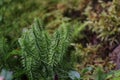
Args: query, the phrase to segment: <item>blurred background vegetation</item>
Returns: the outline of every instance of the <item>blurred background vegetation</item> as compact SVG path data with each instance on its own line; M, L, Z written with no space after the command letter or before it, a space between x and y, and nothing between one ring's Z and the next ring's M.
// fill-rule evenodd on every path
M26 80L29 78L26 76L26 72L23 69L21 62L21 49L18 42L18 39L26 29L29 29L35 18L39 18L44 21L44 25L47 31L52 34L57 27L63 22L65 22L69 23L74 30L73 34L73 38L68 49L67 55L65 58L66 61L73 62L65 66L67 67L71 67L73 70L77 71L75 76L79 73L81 78L77 80L119 80L120 74L118 65L120 65L120 62L116 62L119 60L120 56L119 57L120 51L115 51L116 47L120 45L120 37L119 39L120 33L120 1L118 0L0 0L0 66L1 74L2 74L6 72L6 76L8 74L13 77L14 80ZM63 78L58 80L70 80L70 79L62 77ZM66 73L70 74L73 72L68 72ZM8 72L12 71L12 74ZM76 79L71 78L71 79L76 80ZM108 56L111 55L113 56Z

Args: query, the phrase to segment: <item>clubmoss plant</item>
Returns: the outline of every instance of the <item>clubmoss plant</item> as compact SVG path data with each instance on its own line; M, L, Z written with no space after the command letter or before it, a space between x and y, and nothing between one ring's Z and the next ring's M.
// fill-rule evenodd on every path
M41 80L41 78L46 79L46 77L50 77L54 76L57 72L57 67L58 69L60 64L61 65L63 60L64 54L65 54L68 47L70 43L71 39L70 40L71 35L71 31L69 25L70 24L65 23L61 24L61 25L58 30L55 31L54 34L51 35L46 31L44 26L43 25L42 21L36 19L33 25L31 26L32 28L23 33L22 37L19 40L19 42L23 52L22 55L22 63L24 67L24 68L27 72L30 80Z

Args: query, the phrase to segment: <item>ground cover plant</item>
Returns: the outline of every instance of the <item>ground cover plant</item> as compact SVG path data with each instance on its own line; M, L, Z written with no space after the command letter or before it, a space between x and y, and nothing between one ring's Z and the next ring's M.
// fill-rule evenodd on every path
M11 80L120 80L120 70L119 72L120 66L120 38L119 40L120 32L120 0L33 0L0 0L0 79Z

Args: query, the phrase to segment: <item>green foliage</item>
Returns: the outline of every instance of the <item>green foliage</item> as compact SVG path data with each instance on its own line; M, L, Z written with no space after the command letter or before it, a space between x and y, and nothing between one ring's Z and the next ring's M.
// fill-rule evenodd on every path
M0 40L0 70L3 69L5 69L13 71L15 75L19 73L19 72L23 72L22 71L20 64L20 59L19 58L21 51L16 49L17 50L11 50L11 49L7 42L8 42L7 39L6 39L3 37L1 37ZM19 77L15 76L13 77L17 77L17 78ZM19 76L20 78L20 75Z
M87 26L89 22L81 23L76 21L76 24L74 24L74 28L75 27L73 35L74 35L74 38L81 38L81 39L85 37L84 33L82 33L85 29L86 31L86 26Z
M22 28L27 27L28 27L31 22L33 21L34 17L38 17L44 14L44 11L41 10L45 8L46 7L41 4L45 2L44 1L34 0L36 1L30 0L25 0L27 1L21 0L0 0L0 27L1 25L0 31L0 35L2 34L5 38L9 40L9 42L8 42L10 46L13 50L13 48L18 48L18 44L16 44L17 42L18 37L21 35ZM46 3L45 3L46 5L48 4Z
M108 73L106 79L115 80L119 80L120 78L120 70L118 70L114 71L109 72L109 75Z
M97 68L95 72L95 80L105 80L107 76L107 74L105 74L103 70L101 68Z
M8 52L9 49L7 44L6 43L6 39L3 37L1 37L0 42L0 65L1 63L0 68L7 67L8 65L6 61L7 60Z
M23 51L22 56L22 62L25 69L26 70L27 70L30 80L39 79L42 77L46 79L47 79L46 76L50 76L51 78L55 73L57 68L59 68L59 66L63 64L63 60L64 54L65 54L70 42L70 39L71 33L69 24L65 23L67 24L64 23L60 26L58 30L55 31L53 35L49 35L49 33L45 30L43 25L42 22L37 19L36 19L33 25L31 26L32 28L25 32L24 32L22 36L19 40L20 45Z
M119 0L63 0L7 0L0 0L0 70L5 69L9 70L13 72L13 79L21 80L25 79L27 74L30 80L52 80L57 75L60 80L71 80L68 77L72 79L69 75L69 70L71 71L75 69L76 71L80 72L80 76L82 80L87 80L91 79L100 80L104 80L106 77L105 72L110 72L112 68L113 70L115 65L110 62L108 55L120 42L119 35L120 37L120 4ZM119 72L115 71L114 74L107 75L107 79L111 79L115 80L119 78ZM35 20L34 24L30 26L30 25L35 17L40 17L44 22L44 26L42 21ZM22 37L20 38L18 44L18 37L20 37L22 30L23 32ZM72 32L69 26L73 26L71 27L75 29ZM98 65L102 67L102 69L97 69ZM76 73L71 75L76 78ZM71 36L72 38L72 44L71 41ZM31 28L27 30L27 28ZM24 70L22 69L24 66ZM22 66L21 63L19 63L22 62ZM19 45L20 42L20 47Z

